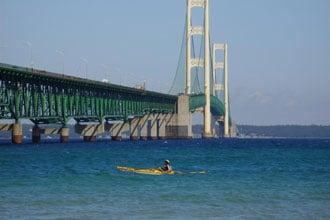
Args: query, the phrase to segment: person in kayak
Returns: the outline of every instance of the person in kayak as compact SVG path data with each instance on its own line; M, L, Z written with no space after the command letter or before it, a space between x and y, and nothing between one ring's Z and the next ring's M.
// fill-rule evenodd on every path
M165 160L164 163L163 167L161 167L161 170L167 172L171 172L172 170L172 166L171 168L170 161L169 160Z

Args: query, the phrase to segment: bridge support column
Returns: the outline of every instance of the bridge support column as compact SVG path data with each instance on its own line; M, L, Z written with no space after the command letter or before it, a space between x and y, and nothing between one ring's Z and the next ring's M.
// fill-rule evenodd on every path
M121 141L122 139L122 133L125 131L129 131L129 124L128 122L124 122L122 123L112 124L110 131L111 131L111 139L114 141Z
M152 135L149 134L151 133L150 130L149 122L151 125L151 119L150 121L151 115L149 114L145 115L141 118L141 119L139 123L140 129L140 139L143 140L148 140L148 137Z
M149 126L148 130L150 130L149 134L148 135L148 139L151 140L156 140L158 139L159 129L158 131L159 127L159 114L153 114L150 121L148 121L148 128Z
M103 124L99 124L97 125L91 125L87 126L87 129L84 135L84 141L89 142L97 141L96 140L96 138L98 134L100 134L104 133L104 126Z
M164 118L166 118L165 133L166 138L172 138L187 139L192 138L192 118L189 106L189 99L190 99L189 95L180 95L178 98L178 109L176 114L169 114Z
M90 124L86 125L76 124L75 129L76 133L77 133L83 136L83 140L87 142L95 141L96 140L96 136L104 133L104 125L102 124Z
M32 143L35 144L39 144L41 140L41 131L38 125L34 125L33 129L32 130Z
M135 141L140 139L141 133L141 127L140 122L142 118L141 117L137 117L133 119L130 122L130 140L131 140Z
M12 125L12 143L17 144L22 144L23 136L22 124L20 124L20 123L16 121L15 124Z
M178 102L177 129L177 134L178 138L192 138L192 118L191 113L189 107L189 96L187 95L182 95L178 97Z
M168 114L161 114L158 122L158 139L166 139L166 126L167 122Z
M168 114L165 119L165 137L168 139L173 139L178 138L178 133L177 118L178 118L177 114Z
M117 124L113 124L111 128L111 139L114 141L121 141L122 139L121 130L124 123L119 123Z
M63 126L60 130L60 142L63 143L67 143L69 140L69 128L68 128L64 126L64 128Z

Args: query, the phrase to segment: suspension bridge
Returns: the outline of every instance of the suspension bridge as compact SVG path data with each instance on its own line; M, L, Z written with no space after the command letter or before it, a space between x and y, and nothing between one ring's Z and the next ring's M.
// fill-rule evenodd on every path
M70 131L67 124L71 119L76 122L74 131L83 137L85 141L94 141L98 135L108 132L114 140L121 140L124 132L129 133L131 140L144 139L192 138L192 113L201 112L204 116L204 123L203 138L212 138L216 136L215 129L217 122L223 129L223 137L230 137L235 135L230 115L228 80L228 45L223 43L217 43L211 44L209 25L209 0L187 0L187 7L185 29L175 76L168 94L150 91L85 79L77 77L6 64L0 64L0 119L6 119L14 122L0 124L0 131L12 131L12 143L19 144L23 142L22 119L29 120L34 124L32 131L32 143L40 143L42 134L53 135L59 135L61 142L68 142ZM204 8L203 26L193 26L191 17L194 7ZM218 62L216 58L219 50L222 54L223 60ZM203 36L198 47L197 35ZM61 125L50 129L50 125Z

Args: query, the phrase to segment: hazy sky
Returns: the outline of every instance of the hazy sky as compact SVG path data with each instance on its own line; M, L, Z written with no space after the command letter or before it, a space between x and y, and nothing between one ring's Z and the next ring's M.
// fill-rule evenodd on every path
M33 61L36 67L56 72L62 72L62 55L59 51L64 51L65 73L84 77L87 60L88 77L97 80L110 77L111 82L132 86L147 79L147 89L167 92L173 79L177 63L185 18L185 0L52 0L0 0L0 62L25 66L29 65L30 55L28 43L31 43ZM231 106L233 118L239 123L252 124L330 124L330 0L210 0L211 8L211 16L212 40L219 42L228 42L230 46L229 59ZM197 9L195 16L202 14Z

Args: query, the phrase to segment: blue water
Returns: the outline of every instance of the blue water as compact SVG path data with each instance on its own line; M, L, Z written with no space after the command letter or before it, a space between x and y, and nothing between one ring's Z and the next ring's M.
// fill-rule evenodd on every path
M18 147L0 142L0 219L161 219L330 219L330 140L304 139L299 140L271 139L254 140L250 139L238 139L236 140L213 140L126 142L114 142L102 141L94 143L75 142L68 144L49 143L36 146L27 144ZM161 166L164 159L171 159L174 168L187 174L154 176L120 172L115 169L117 165L148 168ZM206 171L206 174L191 174L192 171Z

